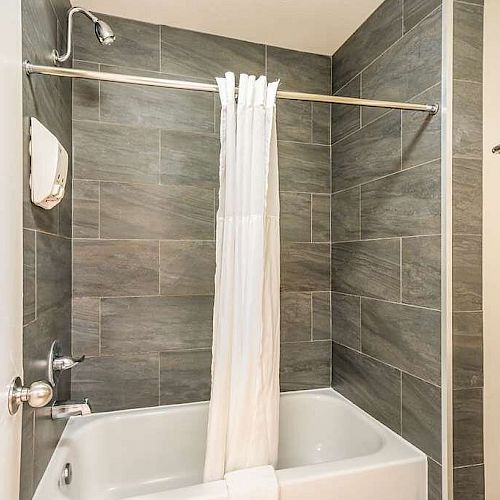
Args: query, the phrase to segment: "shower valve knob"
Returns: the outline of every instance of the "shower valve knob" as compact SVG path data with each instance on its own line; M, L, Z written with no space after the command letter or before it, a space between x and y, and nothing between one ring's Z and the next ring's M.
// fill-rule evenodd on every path
M32 408L39 408L47 405L53 399L53 388L47 381L38 381L34 382L28 387L23 386L20 377L16 377L11 384L8 395L8 400L9 414L14 415L23 402L27 402Z

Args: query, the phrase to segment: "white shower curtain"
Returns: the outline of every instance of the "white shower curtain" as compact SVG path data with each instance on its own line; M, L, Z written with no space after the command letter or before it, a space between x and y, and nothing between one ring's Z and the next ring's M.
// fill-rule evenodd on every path
M280 276L279 197L275 105L278 82L267 84L266 77L240 75L237 107L235 103L235 78L233 73L226 73L226 77L217 79L222 107L220 132L221 137L219 209L217 214L215 295L213 329L212 383L204 477L204 481L221 480L226 472L266 464L275 465L278 450L279 396L279 310Z

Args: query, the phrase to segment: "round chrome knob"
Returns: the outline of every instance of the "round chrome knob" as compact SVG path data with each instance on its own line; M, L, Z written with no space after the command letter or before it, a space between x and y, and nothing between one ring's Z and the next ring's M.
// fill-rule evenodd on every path
M27 402L31 407L38 408L45 406L53 399L53 388L48 382L42 381L33 382L28 388L23 386L20 377L16 377L12 382L9 390L8 401L9 411L11 415L15 414L23 402Z

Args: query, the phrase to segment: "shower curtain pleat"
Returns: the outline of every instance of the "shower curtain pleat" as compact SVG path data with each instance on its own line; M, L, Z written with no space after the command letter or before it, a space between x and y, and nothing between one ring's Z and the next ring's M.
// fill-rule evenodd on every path
M220 131L221 135L219 207L217 212L215 293L213 331L212 383L204 477L204 481L221 480L226 472L261 465L276 465L278 449L279 400L280 252L279 227L279 195L275 105L278 82L268 84L265 77L240 75L237 107L235 103L235 75L228 72L224 78L217 79L222 107Z

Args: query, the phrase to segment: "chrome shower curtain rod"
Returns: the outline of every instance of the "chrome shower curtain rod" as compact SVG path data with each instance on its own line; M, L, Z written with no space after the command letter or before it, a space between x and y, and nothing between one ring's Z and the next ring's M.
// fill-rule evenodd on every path
M218 92L218 85L212 84L155 78L77 69L36 65L26 61L24 67L27 75L38 74L93 80L167 88L211 92ZM386 101L347 97L325 95L308 93L285 91L278 91L276 96L280 99L320 102L338 104L417 111L422 111L434 115L439 111L439 104L422 104Z

